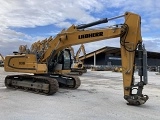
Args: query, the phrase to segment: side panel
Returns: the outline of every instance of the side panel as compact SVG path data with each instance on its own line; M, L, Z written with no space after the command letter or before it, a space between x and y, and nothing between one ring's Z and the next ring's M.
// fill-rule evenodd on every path
M6 56L5 59L4 70L7 72L17 72L32 73L46 73L47 71L47 69L46 64L37 64L37 60L35 55L31 54L24 54L20 55L14 55Z

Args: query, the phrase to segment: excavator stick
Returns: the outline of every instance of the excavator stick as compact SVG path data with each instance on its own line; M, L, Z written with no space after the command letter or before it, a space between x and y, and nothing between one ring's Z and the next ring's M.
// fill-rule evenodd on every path
M144 46L143 47L141 42L138 46L137 55L138 53L138 74L140 77L140 81L137 83L136 84L133 76L132 80L133 79L132 83L130 87L124 87L125 91L131 90L130 91L130 95L125 95L124 98L125 99L128 101L128 105L140 105L145 103L149 98L147 95L143 95L142 92L144 85L146 85L148 83L147 72L147 53ZM135 94L131 93L134 91L133 90L137 90L136 94Z

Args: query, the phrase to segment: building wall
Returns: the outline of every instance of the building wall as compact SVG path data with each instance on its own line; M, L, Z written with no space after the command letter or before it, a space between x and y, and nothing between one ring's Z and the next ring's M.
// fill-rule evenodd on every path
M105 57L105 62L106 64L104 65L119 65L117 66L121 65L121 57L120 56L116 56L111 54L107 54Z
M96 55L96 65L105 65L106 64L105 59L105 53L101 53L101 54ZM85 66L86 65L94 65L94 56L91 57L86 59L84 61Z
M107 55L109 54L105 55L105 53L101 53L97 55L96 56L96 65L119 65L120 67L121 63L121 59L120 56L116 56L111 54ZM147 60L148 66L160 66L160 59L158 59L148 58L148 62ZM94 56L89 58L88 58L84 60L84 64L87 65L94 65ZM136 60L137 65L138 63L137 62L139 61Z
M96 65L121 65L121 60L120 56L106 55L104 54L106 53L102 53L97 55L96 56ZM84 61L85 66L86 65L94 65L94 56L91 57L86 59Z

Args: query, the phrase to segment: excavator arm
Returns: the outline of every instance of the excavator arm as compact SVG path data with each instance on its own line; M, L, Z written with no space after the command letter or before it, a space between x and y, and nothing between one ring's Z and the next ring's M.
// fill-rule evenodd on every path
M75 57L75 61L79 61L79 57L82 50L84 57L86 54L85 48L83 44L81 44L81 45L77 52Z
M133 13L127 12L123 15L108 19L107 18L91 23L77 26L73 25L66 30L62 30L55 38L51 38L50 40L46 41L47 45L46 49L44 49L41 55L37 60L35 55L26 55L26 61L25 63L29 62L31 64L28 64L27 69L23 69L23 72L29 72L37 74L39 74L54 73L54 69L56 64L55 62L57 62L55 58L59 53L61 51L66 48L70 46L87 43L92 42L109 39L111 38L115 38L119 37L120 39L121 53L122 63L123 73L122 71L123 77L124 99L128 101L129 104L135 105L139 105L143 104L148 100L148 96L142 94L143 86L147 84L146 59L146 52L144 47L142 43L141 30L141 17L138 15ZM90 29L88 28L99 24L106 23L111 20L119 18L123 16L125 20L123 24L118 24L113 26L102 28L94 28ZM138 53L139 65L140 69L139 70L139 74L140 78L139 82L135 83L134 77L134 73L135 61L136 52ZM8 65L4 68L8 71L12 71L16 69L19 71L18 66L17 68L12 63L12 65L8 62L7 61ZM11 58L7 58L8 61L11 61ZM136 89L137 89L136 93L132 93ZM14 64L14 60L13 58L13 62ZM20 64L24 64L23 62Z

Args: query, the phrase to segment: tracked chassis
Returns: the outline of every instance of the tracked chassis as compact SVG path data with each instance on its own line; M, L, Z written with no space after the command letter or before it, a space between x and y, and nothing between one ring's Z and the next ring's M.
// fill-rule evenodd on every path
M22 90L36 93L40 94L51 95L57 92L59 87L61 87L73 89L77 89L80 85L81 83L79 78L75 76L63 75L58 74L44 75L33 75L24 74L20 75L10 75L6 76L5 81L5 86L8 88L18 89Z

